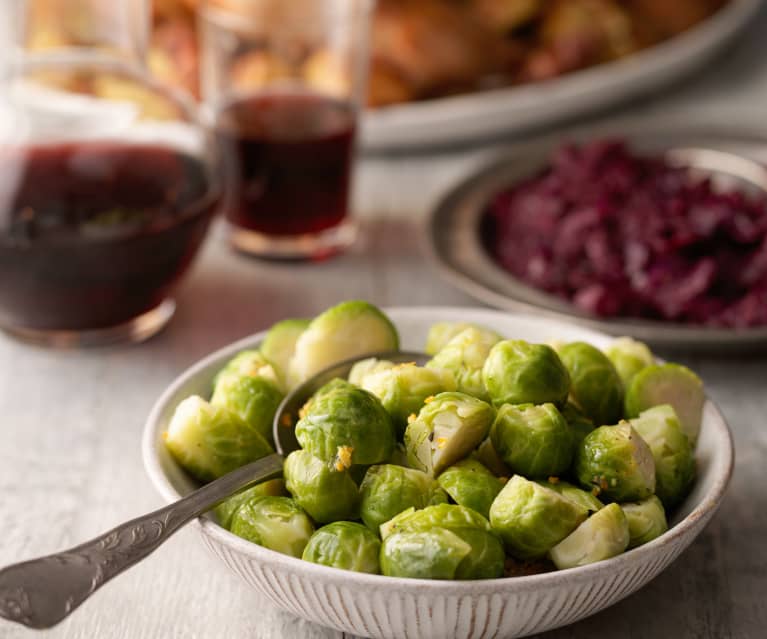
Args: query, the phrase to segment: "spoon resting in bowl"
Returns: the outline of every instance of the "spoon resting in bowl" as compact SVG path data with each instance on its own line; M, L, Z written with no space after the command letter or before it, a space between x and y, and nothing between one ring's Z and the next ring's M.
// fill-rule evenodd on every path
M315 375L289 393L278 408L273 421L273 434L277 452L242 467L205 485L170 505L122 524L91 540L65 551L15 564L0 570L0 617L36 629L50 628L64 619L105 583L145 558L185 524L210 510L231 496L256 484L281 476L285 456L299 448L294 432L295 418L303 404L324 384L337 377L346 378L354 363L370 356L397 362L413 362L424 365L429 357L423 353L395 352L368 355L339 363Z

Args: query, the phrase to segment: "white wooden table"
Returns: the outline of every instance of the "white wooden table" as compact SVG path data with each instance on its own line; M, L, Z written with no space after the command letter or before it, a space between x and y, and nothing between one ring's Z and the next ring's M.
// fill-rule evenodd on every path
M440 193L493 150L487 147L411 158L383 157L364 160L358 185L358 206L363 224L363 238L349 254L324 264L289 265L267 264L230 254L217 231L211 235L200 259L178 293L179 310L169 330L142 346L75 353L53 352L23 345L0 336L0 566L70 546L161 503L143 472L139 443L143 422L156 396L176 374L209 351L264 327L285 316L313 314L342 299L365 298L382 305L472 305L473 301L440 281L421 256L418 227L422 215ZM719 403L734 429L738 458L735 476L723 508L699 540L657 580L631 598L581 623L546 635L547 639L606 637L755 638L767 635L767 495L765 471L767 464L767 357L731 359L682 358L703 376L710 394ZM76 639L235 637L266 639L341 639L341 635L281 612L247 588L206 553L193 529L185 530L153 556L101 590L71 618L44 636L0 621L0 639L40 636ZM667 98L648 101L614 117L644 117L661 120L670 112L709 122L747 121L767 126L767 11L753 28L717 65Z

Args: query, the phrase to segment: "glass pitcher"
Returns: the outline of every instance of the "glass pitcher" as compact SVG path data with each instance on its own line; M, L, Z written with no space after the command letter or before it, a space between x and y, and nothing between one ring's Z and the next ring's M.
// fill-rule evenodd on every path
M149 19L146 0L123 0L107 3L100 0L4 0L0 5L0 59L0 107L7 115L0 127L0 328L16 337L53 346L76 346L145 339L164 327L175 311L170 292L191 263L205 235L216 203L218 190L211 164L211 146L197 119L193 104L184 96L151 82L144 70Z

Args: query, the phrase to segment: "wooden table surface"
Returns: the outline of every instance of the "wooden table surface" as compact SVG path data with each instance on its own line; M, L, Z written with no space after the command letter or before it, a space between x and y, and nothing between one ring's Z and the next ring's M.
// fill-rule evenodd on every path
M440 281L422 255L420 225L423 214L445 188L495 150L487 145L416 157L368 157L361 166L356 197L363 237L350 253L324 264L284 265L262 263L229 253L217 229L209 238L198 262L177 293L178 312L168 330L141 346L81 352L54 352L24 345L0 336L0 566L74 545L118 523L162 504L143 471L139 442L144 419L158 394L180 371L210 351L286 316L309 315L343 299L364 298L381 305L473 305L474 301ZM767 355L737 358L681 357L700 373L731 424L736 441L737 465L729 493L714 521L688 551L649 586L610 609L578 624L543 635L548 639L607 637L742 638L767 636L767 492L764 481L767 464ZM245 637L264 639L341 639L341 634L306 622L278 610L228 572L205 551L194 530L188 528L144 562L105 587L68 620L43 636L0 620L0 639L21 639L36 636L75 639ZM767 30L766 12L749 32L718 64L664 98L639 103L612 117L663 120L670 114L712 123L734 120L767 127L767 47L763 35Z

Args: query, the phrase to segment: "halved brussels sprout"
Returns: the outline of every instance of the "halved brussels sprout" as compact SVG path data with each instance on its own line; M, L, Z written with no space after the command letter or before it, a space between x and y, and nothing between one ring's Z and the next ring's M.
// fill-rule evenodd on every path
M578 526L570 535L560 542L549 551L549 555L554 564L560 569L582 566L604 560L618 555L624 552L628 546L630 538L628 521L621 507L614 503L604 507Z
M362 524L346 521L339 521L327 525L317 530L312 536L303 552L302 559L314 563L341 569L371 574L380 574L379 558L381 543L377 536Z
M286 319L278 322L270 328L260 346L260 351L268 361L272 362L281 379L286 380L290 361L295 351L296 344L300 336L308 327L311 320L303 318L299 319Z
M583 413L576 405L568 401L560 411L569 427L575 443L576 448L580 445L587 435L595 429L594 423L587 417Z
M638 418L631 420L631 424L649 446L655 463L656 479L655 492L666 508L674 508L688 493L696 476L696 466L693 446L683 431L673 407L667 404L654 407L642 412Z
M425 404L414 421L408 424L405 434L405 442L410 466L431 474L436 475L449 466L468 455L487 435L494 417L494 410L490 405L481 400L459 392L445 392L436 396Z
M378 534L380 526L408 508L421 509L429 505L447 502L447 496L434 479L421 471L389 464L370 466L360 487L361 498L360 511L361 517L366 526Z
M404 512L386 525L386 533L381 552L381 567L384 575L400 577L438 579L480 579L500 577L503 573L504 553L501 541L491 529L486 519L473 510L456 505L440 504L420 510Z
M628 521L630 540L628 547L633 548L644 544L660 536L668 530L668 526L663 505L658 497L654 495L642 501L620 504Z
M272 363L264 357L260 351L251 349L240 352L227 363L216 375L213 382L214 390L223 379L229 377L239 377L244 376L258 378L262 378L270 382L282 392L284 389L284 380L276 370Z
M229 529L235 512L245 503L259 497L270 496L287 496L285 485L283 479L274 479L256 485L232 496L227 499L214 508L214 513L220 525L224 528Z
M632 378L642 369L655 363L655 359L651 351L644 343L635 340L629 337L619 337L613 341L609 347L605 350L605 354L613 364L621 379L626 389Z
M359 385L377 396L391 417L400 435L404 433L409 416L418 412L426 399L443 392L456 390L456 384L452 373L443 369L419 367L409 362L363 375Z
M573 531L587 516L587 509L574 501L542 485L515 475L504 487L494 501L490 509L490 522L493 529L500 534L509 553L519 559L533 559L542 557L553 547Z
M388 414L379 401L373 394L345 381L336 379L319 390L305 406L295 430L296 437L301 446L314 456L324 461L337 463L340 471L354 464L364 465L380 463L389 460L395 444L395 431Z
M493 445L490 437L487 437L470 456L481 463L497 477L507 479L513 474L499 455Z
M294 354L289 364L288 385L292 388L333 364L344 360L377 352L396 351L399 345L399 339L395 327L382 311L368 302L360 301L346 301L327 310L315 318L297 340Z
M427 363L427 367L447 370L453 373L459 391L466 394L485 400L490 400L482 379L482 369L486 359L492 348L501 338L493 332L472 327L468 327L456 335Z
M610 360L598 349L584 342L572 342L559 348L558 353L569 373L571 382L570 391L571 397L584 414L598 426L617 423L623 412L623 385L621 379Z
M497 407L503 404L541 404L549 402L562 405L567 398L570 388L569 374L556 352L549 346L542 344L532 344L522 340L506 340L494 344L483 366L482 377L485 388L493 403Z
M539 406L528 404L517 405L505 404L500 407L490 432L490 437L495 449L506 464L516 473L529 477L541 477L556 476L564 472L570 467L574 452L574 438L566 422L554 404L547 403Z
M602 426L591 432L584 440L576 453L575 472L579 482L585 487L592 488L602 497L616 502L644 500L655 492L655 466L650 448L629 422L624 421L615 426Z
M277 410L283 398L282 392L270 381L264 378L230 374L222 377L216 385L211 401L211 405L225 407L240 417L260 433L269 443L273 444L272 424Z
M290 452L284 463L284 476L287 489L296 501L317 523L328 523L345 519L356 519L359 511L359 489L347 470L338 471L327 462L318 459L305 450Z
M537 481L537 483L556 492L592 513L604 507L604 505L593 493L585 491L567 482L552 478L546 480Z
M358 386L362 386L362 381L365 376L371 373L383 371L394 367L396 364L388 360L380 360L374 357L364 359L357 362L353 365L348 376L349 382Z
M258 497L242 505L233 516L230 529L233 534L252 542L278 552L300 558L308 542L314 531L314 527L310 518L292 498L276 496Z
M703 384L699 377L688 368L677 364L650 365L635 375L628 388L625 400L625 409L627 418L633 418L649 408L667 403L673 407L679 419L682 430L694 446L697 440L701 425L705 396Z
M473 509L485 517L489 517L489 510L493 501L503 487L503 482L478 461L465 458L448 468L440 474L438 479L439 485L450 497L457 504Z
M490 337L496 341L500 341L502 337L493 331L484 327L474 324L463 322L440 322L431 326L428 333L425 350L428 355L434 356L451 340L457 335L466 329L470 328L487 333Z
M207 482L222 476L246 464L273 453L272 447L256 429L227 408L212 405L199 396L191 396L180 403L177 407L165 435L165 444L172 455L185 470L202 482Z

